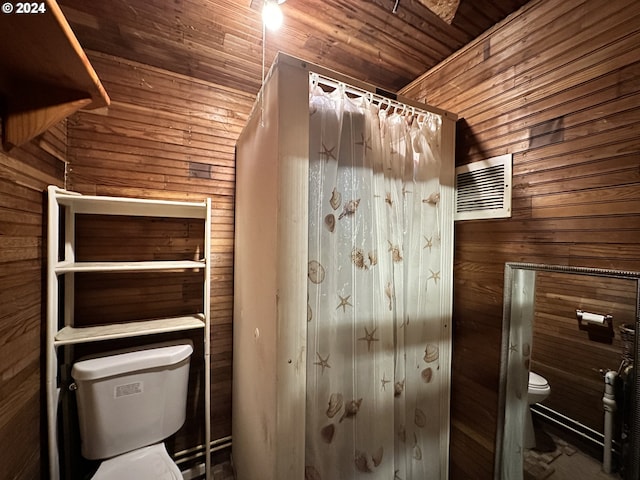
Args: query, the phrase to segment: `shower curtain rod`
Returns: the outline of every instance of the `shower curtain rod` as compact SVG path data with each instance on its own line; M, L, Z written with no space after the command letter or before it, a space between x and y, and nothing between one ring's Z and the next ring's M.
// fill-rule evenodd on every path
M401 113L410 112L415 115L438 116L438 114L404 103L398 100L396 95L377 88L375 93L325 76L314 72L310 72L310 76L312 84L321 84L336 89L342 89L344 92L366 98L380 106L387 105L387 109L393 108L397 111L401 109Z

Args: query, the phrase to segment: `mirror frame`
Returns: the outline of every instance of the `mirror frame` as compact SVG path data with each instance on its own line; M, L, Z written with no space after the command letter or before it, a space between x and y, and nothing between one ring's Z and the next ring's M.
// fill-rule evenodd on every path
M527 311L513 311L512 300L516 297L534 302L535 296L535 280L537 272L543 272L605 277L631 280L636 282L636 303L635 326L636 332L640 331L640 272L614 270L594 268L509 262L505 263L501 352L500 363L498 416L494 463L494 480L512 480L504 477L502 464L505 417L506 393L509 353L509 338L512 314L529 315ZM640 474L640 401L638 393L640 392L640 376L637 368L634 368L631 428L631 438L629 442L629 455L631 459L629 478L637 478ZM633 348L634 366L640 358L638 335L635 335ZM516 283L534 288L523 289L519 292L515 287Z

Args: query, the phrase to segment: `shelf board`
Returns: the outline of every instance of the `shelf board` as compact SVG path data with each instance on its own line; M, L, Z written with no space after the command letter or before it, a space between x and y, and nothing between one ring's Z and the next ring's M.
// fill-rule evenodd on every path
M63 328L56 333L54 343L55 346L99 341L129 337L134 335L138 336L186 330L193 329L204 328L205 324L205 318L204 314L194 314L194 315L139 321L117 324L112 324L96 326L80 327L77 328L68 326Z
M196 261L181 260L177 261L149 261L127 262L59 262L54 269L57 274L72 273L76 272L80 273L95 272L134 272L157 271L164 271L205 268L205 261Z
M0 100L4 100L5 112L3 131L3 142L6 149L20 145L40 134L81 108L93 109L109 105L110 100L97 75L55 0L44 0L44 12L27 14L7 13L0 14ZM8 2L15 7L16 3Z
M49 193L55 195L57 202L61 205L72 208L75 213L82 214L147 216L155 216L177 218L194 218L205 219L207 212L207 202L189 202L118 197L82 195L68 192L54 187Z

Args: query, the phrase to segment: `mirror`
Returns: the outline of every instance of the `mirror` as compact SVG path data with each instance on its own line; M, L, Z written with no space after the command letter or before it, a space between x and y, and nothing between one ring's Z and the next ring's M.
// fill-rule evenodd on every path
M640 273L587 268L507 263L505 273L499 409L494 478L504 480L548 478L555 469L567 468L564 463L582 458L593 463L598 471L611 472L611 478L634 480L640 478L640 405L636 396L640 379L633 365L639 354L635 332L639 327ZM562 456L577 453L576 457L565 461Z

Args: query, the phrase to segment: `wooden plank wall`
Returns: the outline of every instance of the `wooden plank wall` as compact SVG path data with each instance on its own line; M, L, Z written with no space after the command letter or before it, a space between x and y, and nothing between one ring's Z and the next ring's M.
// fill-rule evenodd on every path
M212 316L211 352L212 364L212 439L220 438L231 434L231 404L234 208L234 152L236 139L245 123L254 101L252 95L96 52L89 52L89 58L113 101L106 110L81 112L69 118L68 144L69 172L68 188L86 194L182 200L197 200L207 197L212 198ZM114 288L112 302L118 302L118 288ZM98 225L97 230L107 227Z
M79 326L125 322L140 319L193 314L201 311L203 301L202 282L202 271L156 272L120 274L75 273L75 324ZM195 260L199 258L204 243L204 222L200 219L78 215L76 219L76 260L81 261L124 261Z
M0 150L0 441L2 448L0 455L1 477L11 479L33 479L41 477L41 472L46 472L46 440L41 417L45 411L41 393L43 382L41 375L41 344L45 294L43 279L46 250L46 235L43 217L46 186L52 184L62 186L64 179L64 160L66 156L66 122L62 122L44 134L25 145L7 152Z
M533 0L518 12L402 90L405 95L460 114L456 160L459 165L506 153L513 153L513 214L511 219L457 222L455 232L453 383L452 394L451 479L486 479L492 476L497 414L504 262L510 261L640 270L640 137L640 3L635 0Z

